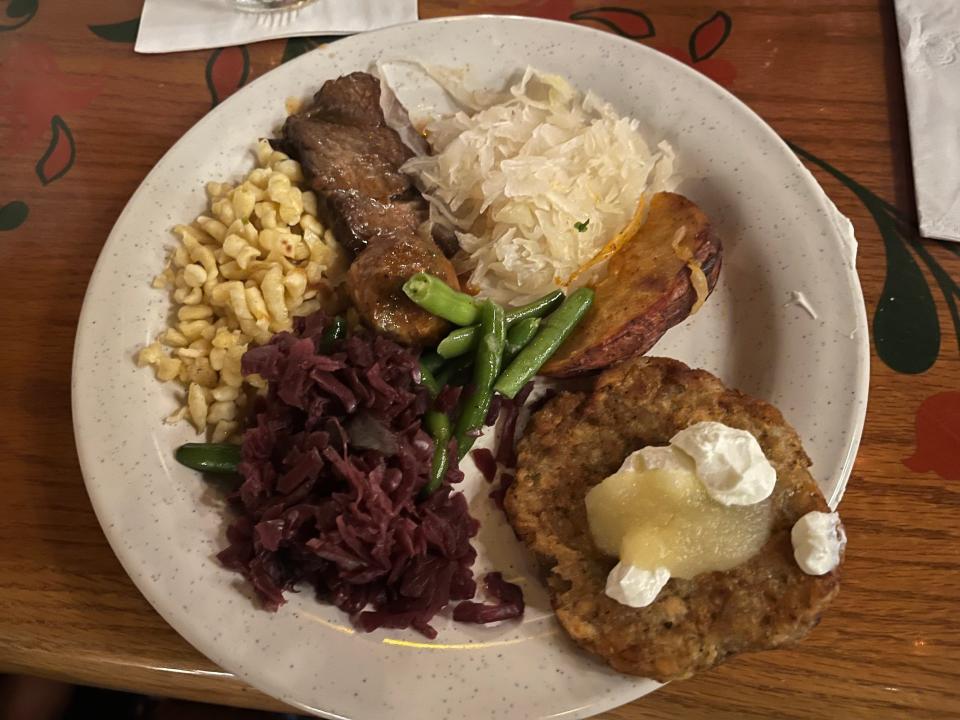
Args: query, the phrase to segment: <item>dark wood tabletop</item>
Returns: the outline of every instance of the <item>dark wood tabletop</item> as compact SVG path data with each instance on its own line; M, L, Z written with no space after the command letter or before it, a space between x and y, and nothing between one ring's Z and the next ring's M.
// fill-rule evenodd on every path
M906 118L892 3L875 0L612 0L617 6L581 0L421 0L421 18L483 12L546 16L625 35L689 63L746 102L791 144L856 228L860 246L857 263L871 324L872 377L869 407L860 452L841 508L850 538L841 595L808 640L794 648L744 657L607 714L608 718L827 717L960 717L960 316L960 247L917 237ZM70 372L74 336L85 288L101 247L125 203L160 156L219 100L282 62L327 40L321 37L165 55L138 55L132 50L142 3L137 0L0 0L0 130L5 156L0 165L0 339L0 464L0 669L149 693L251 707L284 708L204 659L161 620L128 579L105 541L85 491L75 449L70 410Z

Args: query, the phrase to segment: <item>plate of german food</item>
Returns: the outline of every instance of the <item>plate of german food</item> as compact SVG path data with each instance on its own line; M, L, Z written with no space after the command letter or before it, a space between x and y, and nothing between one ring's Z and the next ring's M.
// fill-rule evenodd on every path
M867 398L868 338L852 228L783 141L744 104L688 67L628 39L562 23L507 17L465 17L416 23L344 39L288 62L240 90L197 123L154 167L117 220L93 273L79 323L72 381L75 433L87 489L110 544L140 591L183 637L226 670L301 710L333 718L587 717L751 652L797 643L812 630L838 591L846 536L837 509L858 445Z

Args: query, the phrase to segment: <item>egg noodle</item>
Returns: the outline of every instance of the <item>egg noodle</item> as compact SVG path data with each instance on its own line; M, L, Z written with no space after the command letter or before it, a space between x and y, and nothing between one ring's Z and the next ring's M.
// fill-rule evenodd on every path
M183 390L181 406L167 418L167 422L190 421L200 433L209 430L213 442L236 438L251 390L262 390L266 385L258 376L241 374L241 358L249 347L266 343L277 332L291 330L293 317L320 311L335 312L342 304L338 289L347 269L347 257L331 233L317 218L317 198L307 189L300 164L261 139L254 148L258 166L235 185L211 181L206 186L209 209L189 224L172 228L179 240L171 250L166 267L154 281L154 288L169 290L175 311L162 332L136 355L139 366L152 366L159 381L177 383Z

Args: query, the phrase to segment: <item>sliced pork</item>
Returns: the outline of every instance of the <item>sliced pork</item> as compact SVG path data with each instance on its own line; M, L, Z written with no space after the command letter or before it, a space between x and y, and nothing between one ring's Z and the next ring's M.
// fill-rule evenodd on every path
M429 345L439 339L448 328L446 323L415 306L400 290L406 278L420 271L437 275L453 287L460 288L453 266L436 244L416 232L429 213L426 202L400 168L413 154L393 129L387 126L381 109L379 79L361 71L325 82L308 107L286 120L280 145L300 162L308 182L317 195L320 217L333 231L339 243L354 256L347 282L347 290L360 316L371 327L406 345Z

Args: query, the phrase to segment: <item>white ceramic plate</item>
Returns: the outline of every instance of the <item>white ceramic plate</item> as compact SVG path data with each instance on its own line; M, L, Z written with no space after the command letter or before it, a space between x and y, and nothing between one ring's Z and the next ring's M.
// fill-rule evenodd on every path
M505 17L465 17L396 27L343 40L276 68L211 111L164 156L130 200L104 247L88 289L78 329L72 383L75 433L87 488L107 538L133 581L163 617L202 653L265 692L311 712L345 718L393 718L584 717L632 700L658 687L651 681L618 675L575 648L559 630L532 563L489 500L477 473L470 473L464 487L483 526L478 539L478 572L493 567L520 578L530 606L523 621L490 628L460 625L438 617L439 638L431 643L412 632L355 633L340 611L318 604L309 591L296 595L275 615L256 608L240 577L220 567L213 556L224 545L222 501L196 474L176 465L171 450L194 437L186 426L168 427L160 421L174 406L173 395L133 362L136 350L163 328L169 301L149 284L163 264L172 226L203 211L206 180L234 178L252 167L251 144L283 121L285 98L310 94L325 80L385 60L405 58L449 66L468 66L479 85L501 86L507 76L529 64L567 76L581 89L592 89L640 122L653 138L672 141L687 179L680 189L699 203L716 222L726 250L718 289L699 314L668 333L654 351L715 372L729 384L776 403L800 432L825 495L835 504L842 493L859 440L867 398L868 346L864 305L854 265L856 247L849 224L778 136L741 102L691 69L635 42L569 24ZM415 113L434 93L413 83L401 97ZM817 316L790 301L801 291Z

